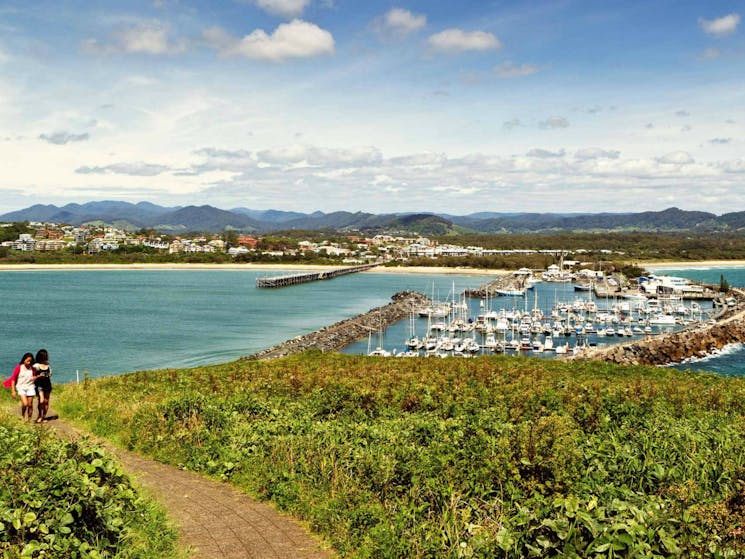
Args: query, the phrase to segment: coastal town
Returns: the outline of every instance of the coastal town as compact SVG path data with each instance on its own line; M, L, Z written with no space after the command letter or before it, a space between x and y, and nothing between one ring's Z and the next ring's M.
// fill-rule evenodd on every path
M158 254L208 254L223 253L235 258L247 255L271 257L294 257L302 255L316 255L336 260L344 264L363 264L373 262L404 262L414 259L436 260L440 258L544 255L557 260L570 252L568 248L537 249L501 249L470 245L466 246L439 242L420 235L400 236L381 234L366 236L361 233L352 234L340 233L335 240L316 240L270 236L248 235L229 230L220 234L166 235L153 230L134 232L108 225L84 225L76 226L44 222L29 222L26 226L29 231L0 243L0 247L20 253L72 251L85 254L125 252L129 250L146 250ZM624 250L600 249L595 251L607 260L624 257ZM580 248L571 252L578 257L593 251ZM17 225L12 223L0 223L0 229ZM567 260L563 263L568 267L580 262Z

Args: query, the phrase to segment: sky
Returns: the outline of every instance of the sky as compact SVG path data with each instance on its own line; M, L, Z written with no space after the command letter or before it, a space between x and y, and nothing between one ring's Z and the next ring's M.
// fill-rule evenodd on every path
M0 5L0 213L38 204L81 203L98 200L147 201L167 206L202 205L295 211L435 212L462 215L479 212L633 212L677 207L723 213L745 209L745 2L662 0L441 1L311 0L132 0L128 1L4 0Z

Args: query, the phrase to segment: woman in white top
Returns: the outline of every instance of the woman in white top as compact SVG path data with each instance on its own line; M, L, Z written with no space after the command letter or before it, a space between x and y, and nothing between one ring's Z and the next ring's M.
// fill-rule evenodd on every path
M17 392L21 400L21 410L22 418L27 416L29 423L32 419L33 411L33 401L36 394L35 380L36 376L33 368L34 358L31 353L25 353L18 366L18 373L14 382L11 386L11 393L14 398Z

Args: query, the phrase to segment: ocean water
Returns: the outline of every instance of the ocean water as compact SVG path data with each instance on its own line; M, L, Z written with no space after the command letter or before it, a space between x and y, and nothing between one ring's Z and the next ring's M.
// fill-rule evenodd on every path
M741 344L735 344L724 349L721 353L697 360L673 366L682 370L701 370L715 372L719 374L731 376L745 376L745 347ZM714 267L698 266L693 268L680 269L666 268L655 268L655 273L684 277L694 280L718 285L722 275L732 287L745 287L745 268L733 267Z
M390 302L390 297L399 290L414 289L444 300L455 282L456 292L488 282L491 276L363 273L276 290L255 288L255 278L277 272L230 270L171 270L165 271L131 270L57 271L0 271L0 318L4 326L0 345L0 361L7 377L24 352L48 348L56 382L72 381L85 370L92 377L149 369L193 366L226 362ZM493 308L551 308L556 301L572 301L576 295L569 284L537 284L537 301L532 293L528 299L498 298L488 304ZM730 375L745 375L745 349L736 345L720 355L678 366L685 369L708 370ZM717 283L722 272L732 285L745 286L745 269L665 270L666 273ZM409 320L404 320L384 332L384 347L401 349L409 333ZM363 340L345 350L354 353L366 353L368 340ZM472 316L479 312L479 300L470 300ZM418 335L425 334L426 320L417 322ZM368 342L377 347L377 336Z
M278 272L230 270L174 270L160 271L138 270L101 270L81 271L18 271L0 272L0 318L4 327L0 346L0 363L7 377L26 351L36 352L41 347L48 349L56 383L71 381L84 371L93 377L147 369L193 366L226 362L390 302L390 297L399 290L412 289L445 297L454 281L459 289L478 286L489 276L470 276L361 273L279 289L256 289L256 277L279 275Z

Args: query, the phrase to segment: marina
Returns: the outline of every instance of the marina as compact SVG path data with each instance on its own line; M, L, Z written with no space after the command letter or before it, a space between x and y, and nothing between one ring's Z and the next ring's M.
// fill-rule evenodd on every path
M519 295L506 295L480 299L466 297L464 293L458 293L454 286L448 299L414 311L408 319L390 327L375 345L391 355L407 356L462 357L497 353L546 357L581 354L595 348L669 332L710 322L716 310L710 301L685 301L673 295L650 298L639 296L634 298L598 297L592 291L575 291L572 282L535 282ZM359 341L343 351L351 353L372 353L372 342ZM384 355L378 350L375 355Z

